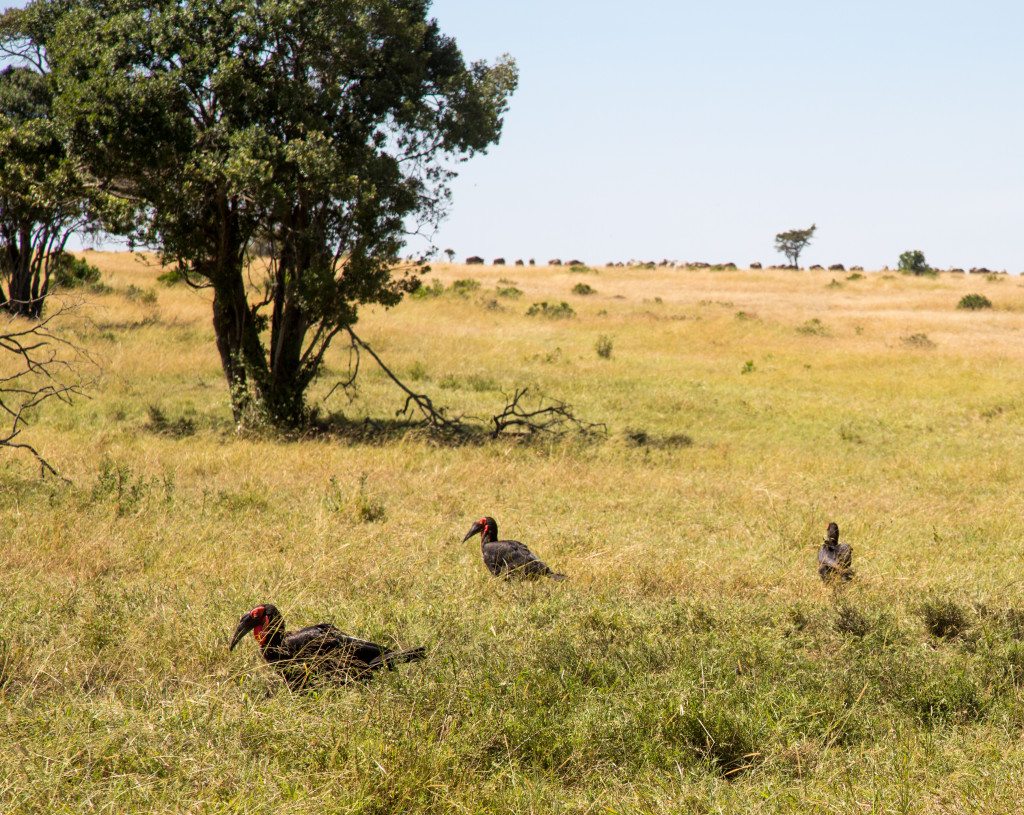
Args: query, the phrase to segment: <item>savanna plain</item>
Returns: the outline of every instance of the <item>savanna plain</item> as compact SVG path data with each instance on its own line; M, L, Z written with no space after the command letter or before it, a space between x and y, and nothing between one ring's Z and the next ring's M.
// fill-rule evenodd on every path
M1017 812L1024 784L1024 593L1021 564L1024 457L1024 290L1018 277L941 274L937 279L866 273L437 265L423 293L390 310L364 309L357 330L406 382L456 413L490 417L517 386L567 401L582 419L607 425L606 436L450 444L393 421L405 398L365 354L355 395L336 390L321 405L323 432L294 435L236 433L213 339L207 293L160 282L153 258L125 252L86 256L102 269L103 289L66 295L82 303L58 324L99 363L88 398L45 407L25 434L71 483L40 476L30 458L7 455L0 462L0 586L0 810L6 813L312 813ZM260 602L276 602L291 627L329 620L348 632L399 647L426 645L429 658L361 684L292 694L262 661L250 637L230 654L226 645L240 614ZM570 579L508 584L485 572L476 540L460 542L472 522L486 513ZM854 548L856 578L844 587L825 586L816 573L816 550L833 519ZM348 371L349 353L339 343L311 397L319 403ZM955 307L971 291L988 296L995 308L968 312ZM544 301L549 316L525 312Z

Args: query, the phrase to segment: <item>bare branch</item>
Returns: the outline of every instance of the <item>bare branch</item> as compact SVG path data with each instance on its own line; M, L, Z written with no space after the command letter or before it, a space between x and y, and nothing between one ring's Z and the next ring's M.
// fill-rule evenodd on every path
M365 350L406 396L403 407L396 412L397 416L409 416L418 412L423 422L429 429L450 435L482 435L486 433L495 438L502 436L517 438L526 438L538 436L558 437L574 432L582 436L603 435L607 433L607 425L583 421L576 416L570 404L560 400L550 400L541 395L536 398L534 408L526 407L530 393L529 387L517 388L511 396L506 396L506 404L499 413L491 417L490 423L494 427L487 432L478 418L460 416L450 417L445 408L436 406L428 395L416 392L403 383L370 346L355 334L351 327L346 327L355 355L355 362L350 357L349 376L346 381L337 383L328 394L328 398L338 387L346 391L353 387L359 370L360 351Z
M9 316L0 331L0 362L4 372L0 379L0 416L7 417L0 431L0 448L28 451L40 466L40 474L62 477L34 446L19 439L32 411L50 400L69 404L77 397L84 396L87 383L81 379L81 371L96 364L85 350L54 330L54 321L75 308L71 305L63 305L37 322L28 324Z
M531 436L537 434L560 435L575 431L581 435L602 434L607 433L607 427L602 423L592 423L581 420L575 415L570 405L560 400L551 400L545 405L543 396L538 397L538 406L531 410L522 405L529 393L529 387L522 387L515 390L500 413L492 417L493 428L492 436L497 437L503 434L518 436Z
M445 433L457 433L465 429L461 417L449 417L445 408L437 408L428 395L415 392L405 385L372 348L354 333L350 326L345 328L350 336L352 343L368 353L385 373L406 395L404 406L396 412L396 416L410 416L414 410L419 412L425 424L433 430Z

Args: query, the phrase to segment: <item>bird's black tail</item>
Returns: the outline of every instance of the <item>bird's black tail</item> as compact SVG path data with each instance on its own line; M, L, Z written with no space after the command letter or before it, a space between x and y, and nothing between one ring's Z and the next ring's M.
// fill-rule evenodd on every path
M369 667L373 669L385 666L389 669L395 668L394 666L402 663L419 661L425 658L427 653L425 647L417 647L408 649L388 652L378 657L371 662Z

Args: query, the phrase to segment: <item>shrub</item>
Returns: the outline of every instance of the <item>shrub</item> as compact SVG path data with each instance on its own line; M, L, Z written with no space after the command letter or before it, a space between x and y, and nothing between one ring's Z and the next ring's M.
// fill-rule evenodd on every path
M597 293L595 289L586 283L578 283L573 287L572 291L574 294L584 296Z
M992 303L986 296L975 293L963 296L957 306L958 309L969 310L975 310L988 309L992 308Z
M129 284L126 288L123 293L126 299L133 302L140 302L146 305L154 305L157 301L157 296L155 291L138 287L133 284Z
M170 419L160 407L155 405L149 405L148 410L149 419L145 429L156 434L180 438L189 436L194 434L196 429L194 420L188 417L180 417L176 419Z
M796 328L797 332L805 335L822 336L828 336L828 331L819 318L813 318Z
M741 374L748 374L753 372L756 370L754 360L747 360L744 364L741 370Z
M420 285L412 291L411 296L415 299L427 299L442 296L445 291L445 285L440 281L435 279L430 286Z
M596 270L583 264L571 264L568 270L571 273L579 273L596 274Z
M826 287L827 288L835 289L843 287L843 283L833 278L830 282Z
M170 268L166 271L157 277L157 281L169 287L184 281L185 277L178 267L175 266Z
M930 276L937 276L937 272L927 264L924 253L919 250L910 250L900 254L898 265L898 269L901 273L919 276L925 275Z
M364 523L370 523L384 520L386 516L386 509L382 501L368 494L367 487L367 475L364 473L360 475L358 489L351 505L351 509L356 519Z
M408 376L413 381L422 381L427 379L428 373L424 364L417 359L410 368Z
M525 316L539 316L551 319L567 319L575 316L575 311L567 302L563 301L558 304L550 304L545 301L532 304L527 311Z
M920 612L927 629L932 636L943 639L951 639L960 636L970 628L970 621L967 611L953 600L933 597L928 599L922 604Z
M851 604L845 602L838 605L836 612L835 627L838 632L860 638L866 636L871 631L871 622L867 617Z
M846 278L847 281L855 281L864 279L864 275L858 272L854 272L849 275Z
M926 349L935 348L935 343L924 333L916 333L902 338L902 342L906 345L910 347Z
M513 299L516 299L522 296L523 292L518 288L514 286L499 286L496 291L497 296Z
M65 252L60 252L51 259L50 270L53 282L57 287L66 288L75 288L83 286L91 286L98 283L100 279L100 269L83 259L77 258Z
M480 288L480 281L473 279L460 279L455 281L451 284L450 291L459 296L467 296Z
M595 350L598 356L603 359L610 359L613 351L613 341L611 337L606 335L600 335L595 344Z

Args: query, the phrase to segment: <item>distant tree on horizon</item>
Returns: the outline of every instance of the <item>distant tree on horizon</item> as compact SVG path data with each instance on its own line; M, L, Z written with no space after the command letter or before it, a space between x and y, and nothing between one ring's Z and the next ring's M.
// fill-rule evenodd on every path
M779 233L775 237L775 249L785 255L792 266L799 267L799 257L802 252L811 241L816 230L816 223L809 228L803 229L794 229Z
M919 250L909 250L902 253L899 258L898 266L898 270L903 273L918 276L931 274L933 271L927 262L924 253Z

